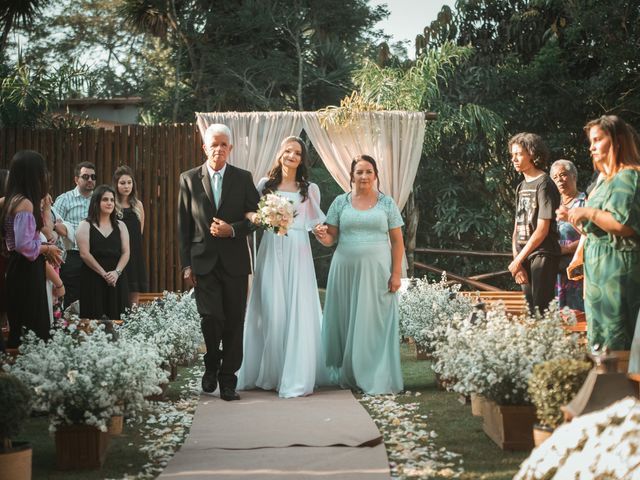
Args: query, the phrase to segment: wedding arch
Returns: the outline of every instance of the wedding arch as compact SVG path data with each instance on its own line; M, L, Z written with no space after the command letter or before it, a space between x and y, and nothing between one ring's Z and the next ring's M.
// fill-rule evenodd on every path
M202 136L209 125L215 123L225 123L232 131L234 148L229 159L229 163L252 172L255 181L267 175L283 138L293 135L298 136L304 130L331 175L344 191L350 190L349 174L351 161L356 155L367 154L375 158L378 165L381 190L392 197L400 209L404 208L412 189L421 155L426 125L425 114L421 112L391 111L360 112L353 115L347 124L322 126L319 112L228 112L196 113L198 127Z

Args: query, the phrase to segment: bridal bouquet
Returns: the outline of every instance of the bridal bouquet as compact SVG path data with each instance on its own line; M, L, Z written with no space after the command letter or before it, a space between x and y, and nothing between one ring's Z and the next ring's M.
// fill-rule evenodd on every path
M296 214L293 202L276 194L270 193L265 195L260 199L255 223L261 228L272 232L280 236L287 235L287 232L293 221Z

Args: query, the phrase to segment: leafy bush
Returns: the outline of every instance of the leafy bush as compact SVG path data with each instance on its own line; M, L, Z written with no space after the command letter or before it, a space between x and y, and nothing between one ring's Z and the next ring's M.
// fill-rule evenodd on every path
M14 376L6 374L0 374L0 403L2 407L0 410L0 440L3 440L3 444L0 444L0 448L4 446L5 449L11 448L11 439L16 437L21 431L22 425L29 415L31 410L31 395L28 389L19 379Z
M528 383L528 392L532 402L536 409L536 414L540 423L545 426L555 429L563 422L563 414L560 407L566 405L573 399L585 380L591 368L591 363L587 361L568 358L559 358L550 360L534 366L533 371Z

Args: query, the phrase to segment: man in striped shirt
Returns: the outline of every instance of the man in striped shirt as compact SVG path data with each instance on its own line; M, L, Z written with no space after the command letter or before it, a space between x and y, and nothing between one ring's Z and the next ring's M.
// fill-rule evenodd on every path
M79 298L80 282L80 274L83 263L75 239L75 231L82 220L87 219L90 200L96 183L95 165L89 162L81 162L76 167L74 173L75 188L58 196L54 204L55 210L64 221L64 224L58 221L54 225L54 229L60 236L64 237L67 255L64 263L61 267L60 275L65 287L66 294L64 300L65 308Z

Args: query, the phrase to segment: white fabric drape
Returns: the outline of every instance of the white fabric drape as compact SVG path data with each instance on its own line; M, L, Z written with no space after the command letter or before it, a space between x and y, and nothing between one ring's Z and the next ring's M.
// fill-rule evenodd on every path
M382 112L361 112L346 126L330 126L326 129L321 126L318 112L230 112L196 113L199 130L202 136L211 123L222 123L231 128L234 148L228 162L251 172L256 183L272 168L281 140L291 135L299 136L303 128L332 176L345 192L350 190L349 176L351 160L357 155L368 154L376 160L378 166L381 190L392 197L402 211L412 188L419 162L423 144L426 123L423 112L386 111Z
M382 112L365 112L358 114L346 126L330 126L326 129L321 126L318 112L232 112L196 113L197 122L202 138L207 127L214 123L223 123L231 129L233 149L228 163L251 172L256 183L269 172L273 164L282 140L291 135L299 136L304 127L311 141L331 175L345 192L350 190L350 163L355 156L365 154L372 156L377 162L381 190L393 198L400 210L404 208L412 188L422 152L426 123L423 112L386 111ZM403 267L403 277L405 274L406 258ZM255 235L253 253L255 259Z
M214 123L221 123L226 125L231 129L233 149L229 158L229 163L237 167L250 171L256 184L261 178L266 176L273 165L281 142L285 138L292 135L299 136L302 130L302 116L297 112L226 112L204 113L196 113L198 127L202 138L208 126Z
M350 190L350 165L353 158L361 154L367 154L375 159L379 170L380 187L383 192L392 196L401 211L404 207L412 189L422 150L426 124L423 112L364 112L357 115L347 126L330 126L326 129L321 126L318 114L314 112L304 113L304 128L328 170L339 185L346 191Z

